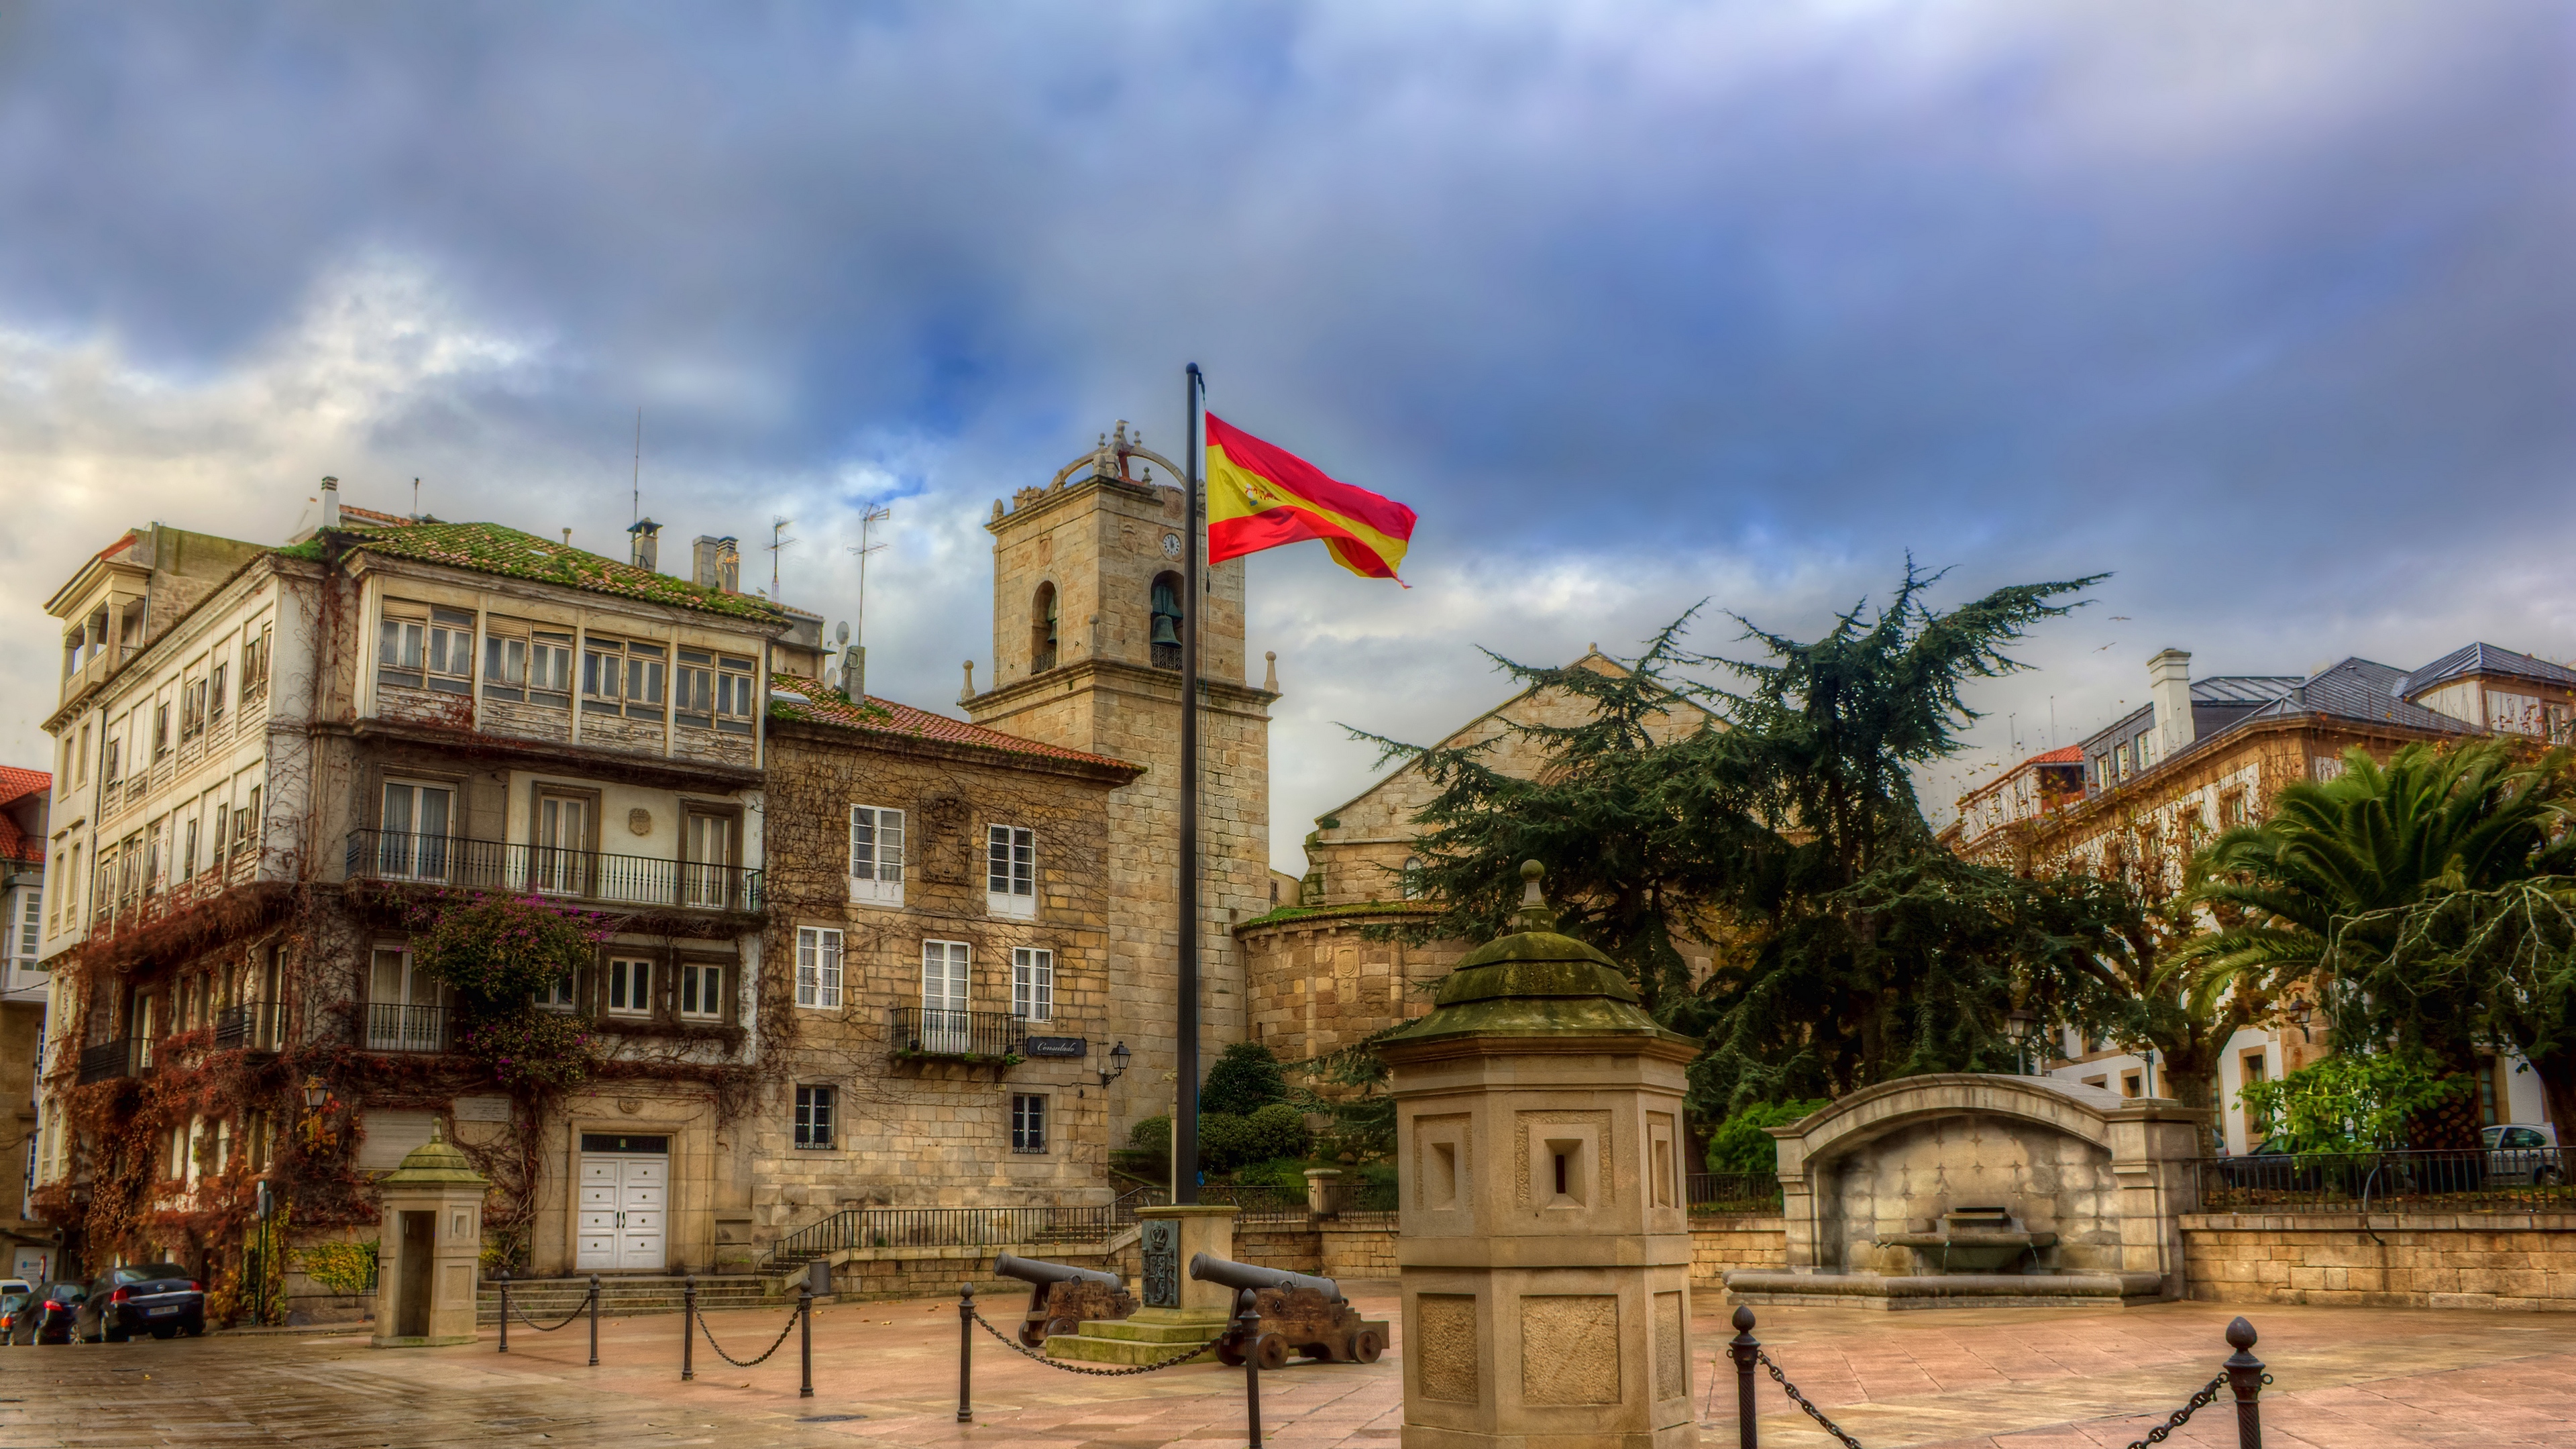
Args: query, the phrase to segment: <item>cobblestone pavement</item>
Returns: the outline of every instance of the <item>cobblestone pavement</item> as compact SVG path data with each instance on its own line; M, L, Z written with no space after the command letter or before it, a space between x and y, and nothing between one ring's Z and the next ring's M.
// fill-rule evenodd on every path
M975 1425L955 1423L957 1323L953 1301L828 1305L816 1313L816 1398L798 1399L795 1338L758 1369L732 1369L699 1341L696 1382L680 1384L677 1315L605 1321L598 1369L587 1367L582 1323L549 1335L516 1329L506 1358L489 1338L468 1348L379 1352L349 1333L217 1334L200 1340L0 1350L0 1446L288 1445L327 1449L466 1445L667 1446L1013 1445L1044 1449L1122 1449L1241 1442L1242 1374L1205 1365L1112 1380L1061 1374L1021 1359L977 1333ZM2385 1449L2385 1445L2576 1446L2576 1316L2180 1304L2124 1311L1992 1310L1887 1315L1846 1310L1764 1309L1757 1333L1798 1384L1870 1449L2113 1449L2139 1438L2216 1372L2225 1322L2241 1310L2256 1323L2277 1384L2264 1395L2267 1449ZM1400 1436L1400 1345L1376 1366L1301 1365L1263 1378L1266 1441L1290 1449L1390 1445ZM1704 1444L1734 1445L1732 1368L1712 1361L1729 1332L1712 1298L1697 1325ZM1765 1449L1829 1445L1765 1377L1757 1385ZM787 1318L778 1310L716 1314L708 1320L727 1349L744 1357L764 1346ZM2234 1446L2233 1410L2223 1398L2168 1443ZM1354 1285L1353 1301L1374 1316L1392 1316L1392 1284Z

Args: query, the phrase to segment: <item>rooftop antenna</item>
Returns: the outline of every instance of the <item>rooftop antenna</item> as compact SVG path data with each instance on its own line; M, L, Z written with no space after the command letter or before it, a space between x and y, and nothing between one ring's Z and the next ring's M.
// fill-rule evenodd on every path
M773 582L769 597L774 601L780 600L779 552L799 540L785 536L785 530L793 526L792 521L784 516L773 516L772 524L773 542L766 549L772 553L773 563Z
M640 507L640 446L642 409L639 405L636 414L632 484L633 496L633 515L630 520L630 524L641 522Z
M859 645L864 646L864 621L867 562L869 555L885 549L887 544L870 542L873 523L890 519L890 506L863 508L862 519L862 543L845 551L857 556L859 562L858 601L856 638Z

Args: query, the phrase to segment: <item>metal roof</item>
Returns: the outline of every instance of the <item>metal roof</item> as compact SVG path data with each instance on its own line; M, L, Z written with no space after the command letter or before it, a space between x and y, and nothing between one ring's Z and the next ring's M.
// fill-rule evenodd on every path
M2481 642L2470 644L2410 673L2399 687L2398 693L2412 697L2453 679L2485 675L2518 678L2576 689L2576 671L2535 657Z

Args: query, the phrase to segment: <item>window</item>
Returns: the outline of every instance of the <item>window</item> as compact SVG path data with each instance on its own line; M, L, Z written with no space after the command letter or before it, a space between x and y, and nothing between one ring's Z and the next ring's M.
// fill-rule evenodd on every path
M1012 1011L1014 1016L1026 1021L1045 1022L1052 1020L1053 976L1052 950L1038 948L1014 948L1012 955Z
M560 1011L571 1011L579 1008L579 971L567 970L539 989L533 996L534 1005L542 1009Z
M447 873L448 836L453 791L441 786L388 780L384 786L381 827L377 837L377 874L396 879L443 880Z
M1031 673L1043 673L1057 666L1059 635L1059 603L1056 587L1051 582L1041 584L1033 600Z
M430 610L426 604L387 598L383 604L379 630L378 679L381 684L422 688Z
M544 794L538 799L534 858L531 863L534 889L543 894L579 896L588 893L591 802L586 796Z
M218 803L214 808L212 829L210 835L210 855L213 863L221 863L229 852L230 847L227 833L230 811L228 803Z
M1184 583L1180 574L1166 573L1156 577L1151 586L1151 661L1154 667L1177 670L1182 667L1182 629L1185 624L1181 600Z
M485 623L484 660L485 699L520 703L526 696L530 658L530 626L524 621L488 616Z
M1046 1152L1046 1117L1047 1097L1035 1094L1014 1094L1012 1098L1011 1146L1014 1154L1041 1154Z
M91 725L85 722L81 726L78 737L78 749L75 766L77 774L76 783L86 786L89 776L89 751L91 735Z
M2229 829L2249 823L2251 818L2247 792L2242 788L2223 792L2219 804L2219 822L2222 829Z
M1034 834L1031 830L994 824L988 830L987 913L1032 919L1036 915Z
M833 1147L835 1087L800 1085L795 1088L794 1146L801 1150L828 1150Z
M591 637L584 640L582 683L583 707L586 712L618 713L622 692L625 661L624 646L620 641Z
M145 833L145 863L142 889L146 896L156 893L161 885L165 870L163 821L154 821L147 825Z
M261 799L261 787L254 785L249 790L246 805L234 814L234 849L258 848L259 842L254 832L260 815Z
M796 999L798 1006L836 1010L841 1006L843 932L836 928L803 927L798 929Z
M2254 1106L2240 1095L2240 1110L2246 1150L2250 1153L2262 1144L2268 1125L2258 1114ZM2251 1086L2267 1079L2267 1054L2261 1050L2243 1053L2240 1058L2240 1086Z
M627 673L624 694L629 714L640 713L656 717L663 713L666 677L665 650L661 644L630 640L627 645Z
M606 1009L610 1014L629 1015L650 1015L655 1005L652 992L654 963L648 958L612 957L608 964Z
M2310 760L2312 778L2319 783L2327 782L2340 778L2344 772L2344 761L2338 757L2316 756Z
M2499 691L2491 688L2485 691L2486 725L2494 732L2539 736L2545 735L2547 725L2541 699L2535 696Z
M971 947L967 942L924 941L922 973L922 1049L934 1053L961 1053L970 1050L972 1038L970 1005Z
M204 730L207 689L207 680L201 676L184 680L180 693L180 736L183 743L196 738Z
M367 1049L378 1051L439 1051L443 1045L443 1019L438 982L415 969L412 953L407 948L387 946L373 950L365 1034Z
M121 719L107 732L102 747L101 777L107 790L114 790L121 781L122 748L125 720Z
M183 880L193 879L198 873L200 838L200 821L192 816L183 823L183 846L179 859L179 877Z
M693 907L723 910L733 904L734 815L692 810L684 815L682 904Z
M40 940L40 911L41 893L30 889L24 897L22 919L19 935L18 954L25 960L32 963L38 955Z
M426 661L427 687L432 690L458 694L472 693L474 616L471 612L438 607L431 610Z
M240 687L240 701L245 708L262 701L268 677L271 646L271 630L264 624L255 637L246 638L243 648Z
M171 731L171 707L167 702L157 704L154 709L152 757L156 762L166 757L172 748Z
M900 907L904 904L905 811L854 804L850 810L850 846L849 863L850 897L853 903Z
M2131 773L2130 760L2130 746L2124 743L2114 748L2113 757L2117 777L2125 778Z
M680 991L679 1014L685 1018L710 1019L722 1017L724 1004L723 986L726 968L720 963L684 961L680 966Z
M1402 864L1399 884L1401 898L1409 900L1419 898L1421 894L1420 883L1421 862L1418 857L1408 856Z
M677 666L674 678L674 718L676 722L702 728L713 728L715 679L714 658L709 652L682 648L677 651Z
M209 728L220 725L225 713L228 696L227 691L228 665L219 661L212 668L207 689L206 706L206 717Z
M719 655L716 700L716 727L723 731L748 734L753 732L755 660Z

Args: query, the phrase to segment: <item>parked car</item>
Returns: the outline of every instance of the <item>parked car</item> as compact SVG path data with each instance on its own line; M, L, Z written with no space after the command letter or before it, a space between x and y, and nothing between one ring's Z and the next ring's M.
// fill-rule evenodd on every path
M82 1285L71 1283L55 1283L46 1287L32 1304L32 1319L29 1335L30 1341L37 1344L61 1344L71 1342L79 1305L86 1296L88 1290Z
M2536 1186L2565 1182L2565 1172L2553 1124L2497 1124L2483 1129L2489 1176L2513 1183L2527 1182Z
M27 1328L26 1339L32 1344L33 1309L40 1300L30 1287L11 1291L0 1291L0 1346L13 1346L20 1340L22 1324Z
M2302 1165L2278 1137L2265 1139L2249 1152L2220 1159L2216 1167L2221 1181L2231 1190L2312 1193L2319 1189L2323 1177L2313 1165Z
M201 1283L183 1266L168 1262L118 1267L96 1279L79 1305L75 1333L85 1342L125 1342L135 1331L147 1332L156 1339L169 1339L184 1331L193 1337L205 1331L204 1295Z

